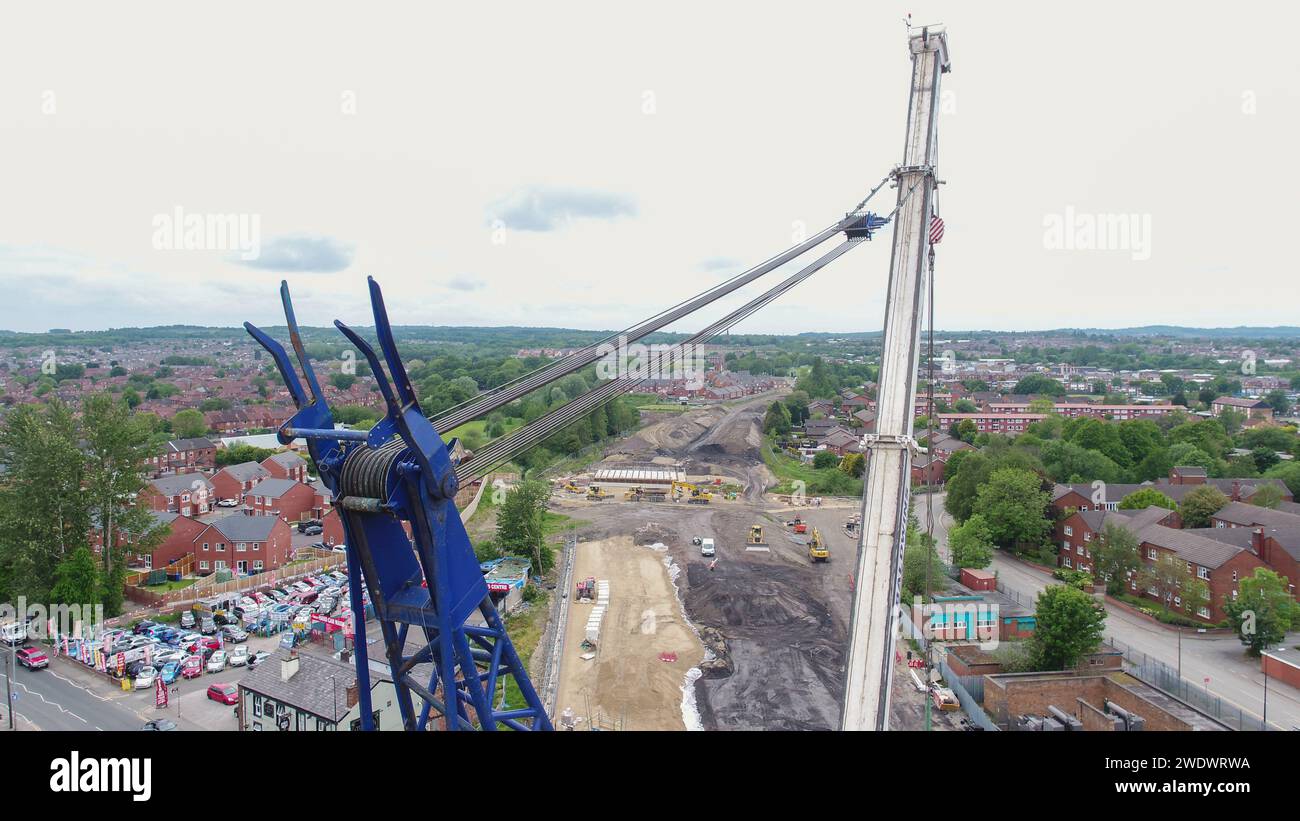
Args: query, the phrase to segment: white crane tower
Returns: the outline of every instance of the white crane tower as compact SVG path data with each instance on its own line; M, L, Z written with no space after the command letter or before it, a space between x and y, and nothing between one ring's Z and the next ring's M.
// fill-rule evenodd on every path
M927 273L925 264L930 248L930 228L935 184L936 138L941 75L950 69L946 32L929 26L909 35L913 66L907 130L903 164L894 170L898 198L883 336L875 434L866 436L870 454L865 476L855 593L852 609L842 727L848 730L887 730L898 602L907 526L915 399L919 341Z

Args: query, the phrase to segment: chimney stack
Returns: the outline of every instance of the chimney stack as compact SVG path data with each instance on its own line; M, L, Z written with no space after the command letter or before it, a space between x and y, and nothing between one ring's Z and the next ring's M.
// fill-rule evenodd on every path
M281 670L281 677L283 681L289 681L298 673L300 661L296 653L291 651L289 655L282 659Z
M1253 551L1257 556L1262 558L1264 550L1264 538L1263 527L1257 527L1252 530L1252 537L1251 544Z
M346 707L349 709L357 704L359 699L359 686L358 682L354 680L346 689Z
M1234 480L1232 484L1230 500L1234 502L1238 502L1241 501L1241 488L1239 480Z

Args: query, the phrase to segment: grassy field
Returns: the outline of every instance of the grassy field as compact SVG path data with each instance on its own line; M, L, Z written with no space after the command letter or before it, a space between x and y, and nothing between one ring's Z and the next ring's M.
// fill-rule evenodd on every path
M487 423L486 419L478 419L466 423L448 432L442 434L444 442L449 442L454 438L462 438L472 434L484 442L490 441L486 431ZM523 420L507 416L504 420L505 436L522 426Z
M194 578L183 578L179 580L169 580L157 585L140 585L141 589L151 592L159 594L185 588L194 584L198 580Z
M529 667L530 662L544 631L550 611L549 602L551 593L539 589L541 595L524 610L504 618L507 632L525 668ZM513 677L508 677L505 682L505 699L506 709L516 709L526 706L523 696ZM503 725L500 729L509 729Z
M776 477L779 483L771 491L777 493L790 493L796 490L796 482L802 482L807 495L862 496L863 480L853 478L835 468L818 469L776 450L770 439L766 439L761 450L764 462Z

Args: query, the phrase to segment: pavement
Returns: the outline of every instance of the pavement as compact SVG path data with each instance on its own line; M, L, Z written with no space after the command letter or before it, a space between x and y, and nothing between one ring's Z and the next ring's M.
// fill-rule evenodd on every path
M1203 685L1209 693L1258 717L1264 715L1264 677L1257 662L1246 657L1242 643L1233 635L1198 634L1190 630L1179 631L1131 614L1107 603L1106 637L1162 662L1172 669L1181 670L1181 677L1197 685ZM1031 606L1039 592L1058 582L1045 573L999 552L995 552L990 570L996 571L999 581L1009 590L1014 591L1027 606ZM1300 725L1300 690L1272 679L1268 683L1267 719L1270 723L1286 729ZM941 556L948 561L947 532L954 522L942 508L945 494L934 494L934 532ZM918 520L924 529L927 522L929 495L919 494L912 497ZM1288 633L1287 644L1300 643L1300 633Z

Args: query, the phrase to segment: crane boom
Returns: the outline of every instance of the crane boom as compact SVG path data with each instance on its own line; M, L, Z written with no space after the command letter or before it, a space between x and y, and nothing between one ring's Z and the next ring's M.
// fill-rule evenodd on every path
M904 161L895 171L899 199L893 243L884 326L877 404L876 433L866 437L871 452L864 480L861 535L850 631L842 725L847 730L887 730L896 626L896 603L899 593L907 525L916 376L933 192L935 187L936 129L941 74L949 70L946 32L925 28L909 37L913 65Z

